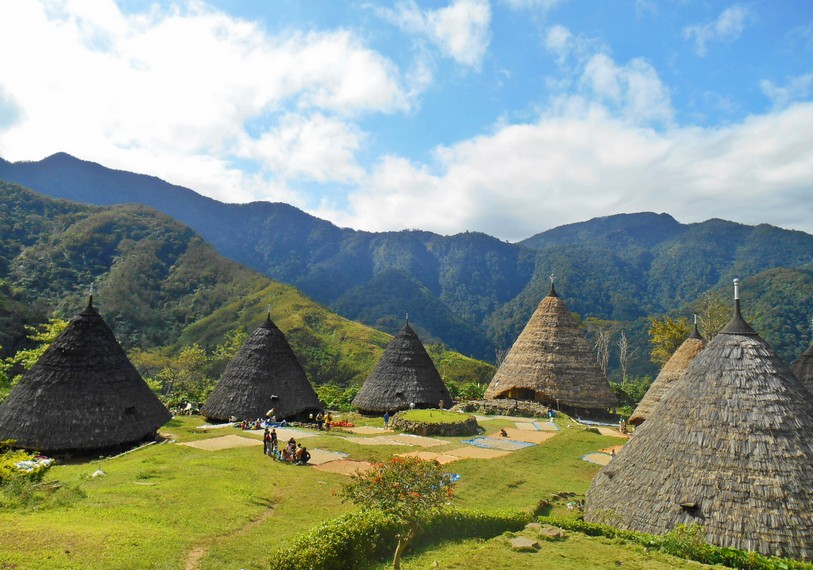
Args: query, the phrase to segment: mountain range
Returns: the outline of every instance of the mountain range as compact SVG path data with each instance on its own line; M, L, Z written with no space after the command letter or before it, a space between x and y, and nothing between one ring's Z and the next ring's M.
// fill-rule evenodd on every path
M279 283L234 261L224 258L188 227L151 208L143 205L93 206L46 197L12 183L0 182L0 322L11 325L0 329L0 344L8 355L18 349L25 336L24 325L40 323L53 314L68 319L85 305L92 282L97 286L94 303L126 349L151 349L196 343L211 350L236 328L250 332L264 320L268 309L277 325L283 330L313 383L359 384L366 377L390 340L389 335L333 314L291 286ZM436 357L446 364L444 370L453 380L458 375L484 381L494 372L490 366L453 353L435 350Z
M440 341L465 354L492 361L510 346L549 287L549 275L555 274L557 291L579 317L617 321L638 343L639 372L655 373L646 357L645 318L650 315L685 312L706 291L729 290L732 277L744 279L744 300L773 283L771 291L786 290L788 280L804 291L812 290L810 272L813 267L813 235L766 225L750 226L719 219L684 225L665 213L637 213L608 216L546 230L514 244L484 234L469 232L447 236L416 230L374 233L338 227L286 204L261 202L245 204L225 204L151 176L115 170L61 153L37 162L10 162L0 159L0 179L20 184L48 196L101 205L132 203L148 205L189 226L221 254L297 289L343 316L393 334L400 328L406 313L425 330L428 342ZM782 302L785 312L776 312L753 297L752 314L768 339L774 336L778 351L790 361L810 342L809 301Z

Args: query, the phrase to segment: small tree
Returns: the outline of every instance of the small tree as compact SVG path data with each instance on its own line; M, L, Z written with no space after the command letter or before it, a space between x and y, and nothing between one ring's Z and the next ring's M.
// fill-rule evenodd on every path
M352 475L352 482L344 487L343 492L345 497L361 507L378 509L393 517L401 524L402 530L398 536L398 541L393 560L393 569L399 570L401 557L408 545L423 532L420 523L429 515L440 511L448 505L453 497L452 483L448 474L444 473L437 461L427 461L410 457L395 457L386 462L374 464L370 470Z
M649 334L652 347L651 352L651 361L661 367L666 363L685 340L692 330L690 323L685 317L674 319L668 316L664 316L661 320L654 317L650 317L650 325Z

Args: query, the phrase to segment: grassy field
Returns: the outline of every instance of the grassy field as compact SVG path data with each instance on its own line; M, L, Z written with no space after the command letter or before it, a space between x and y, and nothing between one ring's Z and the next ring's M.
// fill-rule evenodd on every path
M398 412L398 416L404 420L421 422L429 424L454 423L461 423L473 417L467 414L463 414L456 412L443 411L436 409L415 409Z
M173 418L161 431L177 443L155 444L119 457L52 467L42 483L47 488L59 487L50 501L0 510L0 568L235 568L266 569L271 551L318 522L339 516L352 508L337 496L347 476L274 462L262 454L262 446L206 451L178 444L234 434L260 439L259 435L226 428L205 431L196 429L203 421L198 417ZM543 444L516 451L503 458L462 460L447 465L450 471L461 475L455 499L457 506L476 509L517 508L532 510L556 493L584 494L599 467L581 460L582 454L620 443L620 439L588 432L562 417L557 435ZM443 546L406 561L418 568L440 557L448 568L457 559L503 568L525 568L529 554L513 555L500 542L474 542ZM345 452L354 460L378 461L416 448L392 445L360 445L358 437L337 430L304 440L308 448ZM554 546L563 553L555 568L577 567L581 541L595 542L609 560L632 556L632 548L574 535ZM481 422L489 433L514 424L507 419ZM430 449L438 453L459 446L461 438L443 438L447 443ZM568 512L562 499L543 509L547 513ZM383 420L352 417L353 421L380 426ZM670 567L651 565L642 554L642 567ZM91 477L100 468L107 475Z

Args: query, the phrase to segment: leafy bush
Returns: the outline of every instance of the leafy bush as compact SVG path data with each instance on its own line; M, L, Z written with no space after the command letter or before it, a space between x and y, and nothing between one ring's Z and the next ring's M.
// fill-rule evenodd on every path
M705 532L701 525L680 525L665 535L654 535L615 528L604 524L590 523L580 519L551 516L542 516L537 521L545 523L567 530L578 532L590 536L601 536L630 542L677 557L706 564L715 564L743 570L813 570L813 564L782 558L764 556L758 553L710 545L705 542Z
M367 510L348 514L333 520L325 522L300 535L287 547L273 552L270 566L270 570L284 570L292 568L307 570L349 570L369 567L371 562L387 560L391 555L393 544L402 528L396 519L376 510ZM519 530L532 519L528 513L509 511L489 513L464 510L450 510L435 515L423 522L424 534L416 541L416 545L426 545L447 540L459 540L471 538L491 538L509 530Z

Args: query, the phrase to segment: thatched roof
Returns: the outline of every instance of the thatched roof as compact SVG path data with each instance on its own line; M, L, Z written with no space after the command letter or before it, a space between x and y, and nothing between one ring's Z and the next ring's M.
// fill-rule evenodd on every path
M497 371L485 393L486 400L506 397L551 402L558 400L562 407L580 410L606 410L619 404L606 377L596 362L595 356L579 325L556 292L552 282L549 294L542 300Z
M596 476L586 496L585 520L656 534L666 533L680 524L698 523L705 528L706 540L711 544L800 559L813 559L813 404L798 380L773 350L741 317L737 299L735 314L728 326L705 347L616 457Z
M269 314L264 323L256 329L227 366L218 383L201 409L201 413L208 419L226 421L232 416L240 420L244 419L264 417L269 410L274 409L277 419L291 419L321 410L317 395L307 379L303 369L283 334L272 321Z
M132 365L110 329L93 306L92 297L87 307L73 319L14 388L8 398L0 407L0 440L13 439L20 448L50 452L102 450L134 443L154 436L158 428L171 419L171 415Z
M631 416L628 423L638 426L649 417L654 407L671 387L676 380L681 377L693 359L701 352L705 345L705 341L699 333L695 324L694 331L678 348L663 367L655 380L649 388Z
M792 363L791 369L794 374L807 389L809 393L813 396L813 345L811 345L799 358Z
M364 383L353 401L353 405L362 413L378 413L391 412L409 408L411 403L420 408L436 408L442 400L444 409L452 406L452 399L430 357L416 334L407 323L403 328L390 342L381 358Z

